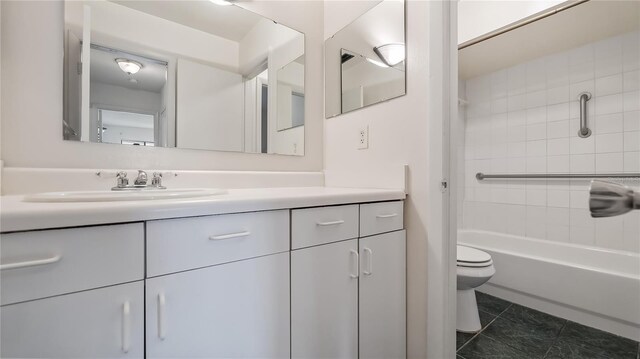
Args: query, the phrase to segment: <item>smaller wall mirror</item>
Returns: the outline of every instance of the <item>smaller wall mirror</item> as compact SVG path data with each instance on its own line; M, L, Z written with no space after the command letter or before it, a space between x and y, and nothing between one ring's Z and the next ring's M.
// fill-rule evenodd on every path
M403 0L383 0L370 10L325 41L325 114L328 118L404 95L406 91L405 4Z

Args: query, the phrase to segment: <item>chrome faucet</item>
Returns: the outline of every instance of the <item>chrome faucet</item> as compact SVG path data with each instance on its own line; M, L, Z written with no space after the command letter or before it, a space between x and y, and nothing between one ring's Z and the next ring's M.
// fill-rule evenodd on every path
M146 172L142 170L138 170L138 174L135 180L134 181L134 185L137 186L146 186L147 184L148 177Z
M127 187L129 182L127 177L127 173L124 171L119 171L116 176L117 180L117 187L114 188L125 188Z

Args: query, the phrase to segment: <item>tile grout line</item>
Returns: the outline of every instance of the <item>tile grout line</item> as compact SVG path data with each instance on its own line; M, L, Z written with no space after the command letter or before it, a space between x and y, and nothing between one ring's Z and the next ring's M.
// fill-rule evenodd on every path
M565 319L562 327L558 332L558 334L552 343L547 350L542 358L546 358L551 350L554 346L560 340L560 336L565 328L568 322L569 321Z
M475 339L487 328L497 319L513 305L513 303L509 301L509 305L501 312L493 318L490 322L474 335L459 348L456 351L456 355L462 349Z

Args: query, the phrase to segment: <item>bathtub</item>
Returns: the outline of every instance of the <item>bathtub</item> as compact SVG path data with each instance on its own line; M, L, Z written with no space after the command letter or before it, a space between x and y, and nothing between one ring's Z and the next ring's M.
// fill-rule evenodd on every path
M561 317L617 334L635 340L640 340L640 255L628 252L611 250L572 244L562 243L478 230L458 230L458 243L487 251L492 257L496 271L495 276L478 290Z

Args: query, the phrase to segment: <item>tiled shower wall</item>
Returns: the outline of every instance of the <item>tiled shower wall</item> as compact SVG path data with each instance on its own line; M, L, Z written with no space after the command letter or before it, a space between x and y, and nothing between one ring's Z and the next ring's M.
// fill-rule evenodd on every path
M581 173L640 172L640 55L640 32L636 31L538 59L465 81L467 101L464 140L464 195L462 224L464 228L487 230L535 238L630 251L640 253L640 210L622 216L593 220L588 213L588 180L475 180L475 173ZM587 138L580 138L577 134L579 127L579 110L578 95L586 90L594 96L588 103L588 122L593 134ZM640 189L640 178L624 180L635 189Z

